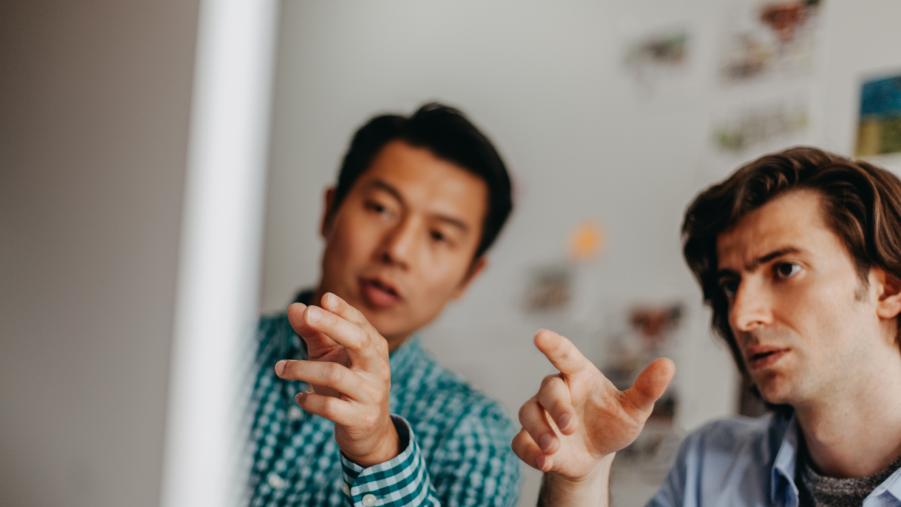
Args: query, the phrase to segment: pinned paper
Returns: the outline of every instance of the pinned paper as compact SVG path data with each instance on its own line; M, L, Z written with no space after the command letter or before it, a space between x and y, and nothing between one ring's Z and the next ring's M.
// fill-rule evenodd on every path
M569 256L572 261L588 261L597 257L603 247L604 237L601 227L595 221L586 221L576 227L571 234L569 241Z
M861 94L856 152L857 156L867 156L898 152L901 152L901 74L887 77L882 77L865 81L861 87Z

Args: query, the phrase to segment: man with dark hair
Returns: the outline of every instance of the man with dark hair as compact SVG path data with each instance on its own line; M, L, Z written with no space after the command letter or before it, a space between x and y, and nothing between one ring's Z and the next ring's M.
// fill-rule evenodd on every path
M685 438L669 476L649 505L901 506L901 339L898 332L901 309L901 181L888 171L812 148L796 148L759 158L699 195L686 211L682 232L684 255L713 311L713 329L727 341L739 367L774 411L759 419L737 418L712 422ZM534 341L561 373L545 379L537 394L520 409L522 428L512 445L524 462L546 472L541 501L548 505L594 505L607 501L610 470L615 453L634 441L675 371L668 359L653 361L626 392L618 391L565 337L541 330Z
M514 429L501 407L440 366L422 349L414 334L438 316L448 302L461 296L486 265L486 254L512 211L511 184L505 165L489 140L456 109L428 103L409 117L389 115L376 116L357 131L344 158L335 187L326 190L321 232L325 241L321 277L315 289L301 292L285 313L261 319L253 391L251 505L513 505L519 492L519 464L507 445Z

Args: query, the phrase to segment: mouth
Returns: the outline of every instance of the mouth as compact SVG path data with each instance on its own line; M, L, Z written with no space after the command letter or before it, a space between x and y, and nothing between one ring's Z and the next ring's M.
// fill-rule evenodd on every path
M374 277L370 278L361 277L359 281L362 295L367 304L372 307L378 309L388 308L402 301L403 297L395 286L386 280Z
M790 349L767 346L751 346L746 352L745 356L749 369L753 371L758 370L772 366L790 351Z

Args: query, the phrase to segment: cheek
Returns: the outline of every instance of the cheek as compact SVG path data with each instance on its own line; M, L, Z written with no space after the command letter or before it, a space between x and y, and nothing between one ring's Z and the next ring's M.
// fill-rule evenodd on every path
M783 318L790 323L805 341L822 345L840 340L844 337L855 334L861 324L861 303L854 301L853 288L835 285L831 286L814 284L807 287L799 287L784 294L780 302ZM828 347L822 348L818 347L820 354L829 351Z
M465 268L455 264L445 263L438 263L431 268L423 271L420 287L422 288L421 294L424 303L428 301L427 305L431 308L442 306L456 294L458 288L462 282L465 272Z
M327 244L326 251L333 256L335 262L347 262L354 259L367 258L371 252L373 246L377 244L378 232L373 225L354 217L347 217L340 222L336 223L330 235L326 237Z

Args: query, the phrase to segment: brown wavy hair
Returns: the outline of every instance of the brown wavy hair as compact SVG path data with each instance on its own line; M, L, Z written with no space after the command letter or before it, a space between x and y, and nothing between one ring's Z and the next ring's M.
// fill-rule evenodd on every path
M686 211L682 227L683 254L690 269L701 286L705 303L713 309L712 327L728 344L739 369L745 373L741 354L729 325L728 302L717 282L716 240L719 235L739 222L744 216L778 196L794 190L806 189L818 192L821 197L823 215L828 226L838 236L853 258L858 273L865 287L869 268L877 267L901 280L901 180L888 171L866 162L847 158L812 147L797 147L764 156L743 166L725 180L708 188L696 197ZM901 319L897 319L900 328L895 341L901 348Z

